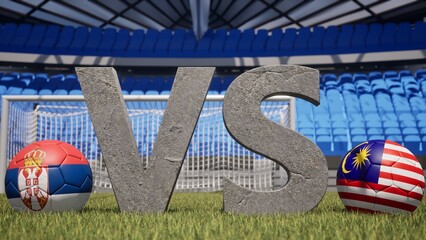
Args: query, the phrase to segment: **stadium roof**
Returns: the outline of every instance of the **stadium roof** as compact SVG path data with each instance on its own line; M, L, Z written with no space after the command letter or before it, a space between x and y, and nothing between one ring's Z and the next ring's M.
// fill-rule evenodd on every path
M62 25L100 27L108 27L133 29L169 29L184 28L189 29L201 24L211 29L226 28L253 29L272 29L277 28L337 25L362 22L415 21L422 20L426 14L426 1L411 0L392 0L388 1L372 0L321 0L313 1L291 0L186 0L123 0L119 1L105 0L94 1L82 0L77 1L73 0L54 1L46 0L1 0L0 5L0 18L5 22L53 23ZM200 21L195 24L193 20Z

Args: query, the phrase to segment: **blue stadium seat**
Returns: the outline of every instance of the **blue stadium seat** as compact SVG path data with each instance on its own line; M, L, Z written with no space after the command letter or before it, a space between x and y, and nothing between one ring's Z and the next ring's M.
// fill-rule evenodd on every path
M165 82L163 77L155 77L150 82L149 86L147 86L148 91L146 91L146 95L159 95L159 94L164 88L164 82ZM151 91L153 92L150 92Z
M349 83L344 83L341 87L342 96L349 95L356 95L356 89L354 85L355 84Z
M314 54L321 53L322 51L323 39L325 35L326 32L324 27L320 27L318 26L313 28L313 31L308 41L308 49L310 54Z
M47 28L45 35L39 46L40 50L41 50L46 53L49 53L53 51L56 43L57 43L59 35L60 35L61 29L59 26L55 25L49 25Z
M425 140L426 138L425 139L426 135L426 127L421 127L420 129L420 133L422 137L423 135L423 142L426 142Z
M339 92L339 95L334 95L328 96L327 101L329 106L333 106L334 107L330 108L330 113L343 113L344 111L344 104Z
M140 49L145 38L145 32L142 30L137 30L135 31L134 31L129 41L129 43L127 49L127 55L129 56L133 56L133 57L141 55L140 54Z
M415 73L415 77L419 79L424 78L426 77L426 69L419 69L421 70L417 70Z
M336 74L330 73L323 75L323 81L325 82L332 81L336 82L337 81L337 77Z
M241 36L241 31L238 29L232 29L229 33L227 38L226 39L224 47L224 56L235 56Z
M159 34L159 31L155 29L149 29L146 34L145 37L145 38L140 49L141 49L141 54L144 56L153 56L154 50L155 49Z
M258 30L256 35L255 35L252 47L252 56L262 56L266 55L266 45L268 38L268 30L264 29L260 29L262 30Z
M83 48L85 52L85 53L92 54L96 54L97 52L98 47L102 38L102 30L103 29L94 27L90 29L90 33L88 34L88 38L87 42L84 46Z
M54 91L53 92L54 95L68 95L69 93L77 83L77 79L75 75L67 75L66 77L62 75L57 75L56 77L60 79L62 79L61 80Z
M18 80L20 78L20 74L16 72L10 72L6 74L5 73L4 77L10 77L14 80Z
M141 89L137 87L137 80L135 78L131 77L127 77L122 83L121 81L121 85L122 93L125 95L129 95L132 91L141 90ZM134 95L136 94L131 94Z
M376 95L375 96L377 104L378 112L381 113L393 112L394 110L393 104L389 95L385 93L379 93Z
M310 27L303 27L298 30L298 33L293 44L295 53L301 54L306 53L307 53L308 47L308 42L311 35L311 32Z
M380 38L380 44L383 50L393 50L396 46L396 42L397 28L398 26L394 23L386 23L383 28L383 32Z
M21 94L24 95L34 95L38 94L39 90L45 86L47 82L47 78L45 77L35 77L29 84L22 92Z
M399 76L400 78L405 76L405 77L409 76L413 76L410 70L402 70L400 71L399 72Z
M104 29L101 41L98 47L98 52L102 55L110 55L113 48L114 44L116 40L117 34L116 30L112 28L107 28L105 29Z
M411 42L411 24L409 23L400 23L398 27L398 30L396 36L396 44L397 44L399 49L405 49L410 48Z
M386 82L390 94L406 95L405 94L405 92L403 88L401 83L398 78L386 78L385 82Z
M346 120L342 120L340 121L332 121L332 128L334 128L334 130L333 131L337 129L339 129L339 135L341 130L341 129L345 129L345 131L347 131L347 127L348 125ZM334 131L333 134L335 134Z
M334 127L332 130L333 137L334 136L340 136L338 135L347 136L348 134L348 129L344 127ZM334 122L332 123L332 127L334 125L333 123L336 123Z
M366 135L366 131L365 128L354 128L350 129L350 134L351 136L362 135Z
M343 25L337 39L337 48L338 48L340 52L350 52L351 42L352 37L353 33L353 26L351 25Z
M367 134L368 136L379 135L383 135L384 133L383 129L380 127L381 128L377 127L372 127L367 129Z
M194 32L191 30L190 30L186 32L186 33L182 47L182 56L188 57L192 57L194 56L197 43L197 41Z
M58 39L58 41L55 47L58 53L65 53L68 49L71 43L74 38L75 30L74 28L69 26L64 26L66 27L63 27ZM48 45L45 46L48 47Z
M398 121L398 118L396 114L392 112L389 112L385 113L381 113L380 115L381 119L383 122L386 121Z
M417 128L415 127L406 127L402 129L402 134L403 136L414 135L419 135L419 132Z
M299 131L299 133L304 135L305 136L314 136L315 134L314 128L300 128Z
M333 54L334 53L335 53L337 46L337 41L339 34L339 30L337 26L330 26L326 29L325 34L322 43L322 49Z
M0 50L8 50L9 46L9 44L15 36L15 34L17 30L17 25L14 23L6 23L2 29L1 31L0 46Z
M426 78L424 78L420 83L420 89L424 97L425 95L426 97Z
M356 24L354 28L354 33L351 40L351 47L352 51L357 52L365 52L366 50L366 41L368 30L368 25L364 24Z
M396 128L390 127L391 128L386 128L384 129L386 137L387 136L396 135L400 135L402 134L400 128Z
M316 128L315 133L318 136L323 136L323 135L327 136L331 136L332 131L331 128L319 127L320 128Z
M210 54L213 56L217 57L222 55L225 41L227 36L227 30L225 29L219 29L215 31L213 38L211 42L210 49Z
M210 29L209 29L198 42L196 50L197 52L197 56L201 56L208 57L210 52L210 48L214 35L212 30Z
M422 113L417 113L413 114L415 115L415 120L420 121L426 121L426 112L420 112Z
M117 55L120 56L124 55L129 43L130 37L129 31L126 29L120 29L117 35L115 43L114 43L112 48L112 52Z
M385 71L383 75L384 77L385 78L398 78L399 76L398 72L396 71L386 71L386 73Z
M426 23L422 21L418 21L420 22L416 22L414 26L414 31L413 29L411 37L412 41L412 47L416 49L422 49L426 48Z
M266 46L266 51L268 55L276 55L277 51L278 53L280 49L280 44L283 34L282 30L279 28L275 29L273 29L270 37L268 38Z
M401 82L404 86L412 84L417 84L417 80L412 76L410 71L400 71L399 73L399 77Z
M186 31L182 29L178 29L176 30L175 30L173 35L170 41L169 47L168 49L169 53L173 54L173 56L179 56L182 52L182 50L186 34Z
M372 93L372 87L370 86L370 82L367 80L359 80L355 82L355 87L358 95L367 94L368 94Z
M426 112L426 99L421 97L415 96L416 97L411 97L409 100L410 105L412 109L412 112L417 113L422 112Z
M381 122L379 117L375 118L376 119L371 119L371 114L369 119L367 116L366 119L365 126L368 128L381 128L382 126Z
M23 23L25 24L21 24L17 27L16 32L14 37L9 44L9 50L15 51L19 51L19 52L23 50L25 45L29 38L31 33L32 27L32 25Z
M69 91L69 95L83 95L82 93L80 84L79 83L75 85L74 85L72 89Z
M373 95L378 95L376 94L383 93L388 94L388 91L386 83L383 79L377 79L373 80L369 80L371 81L371 87Z
M255 36L255 34L254 29L248 29L244 30L241 36L240 42L239 42L237 50L239 54L239 56L249 56L251 55L252 47Z
M362 114L365 121L370 122L376 121L380 121L382 116L384 115L380 115L376 112L367 112Z
M364 81L368 82L368 75L363 73L355 73L353 76L353 80L356 84L359 81Z
M36 52L39 48L39 47L43 40L47 29L45 25L41 25L37 24L39 25L34 25L30 34L28 41L26 41L25 48L28 51L32 52Z
M289 54L293 52L294 46L294 42L296 38L297 34L297 30L294 28L287 28L284 33L280 43L280 52L282 52L284 54Z
M359 99L356 94L352 93L347 93L343 95L345 107L346 108L346 112L349 114L354 113L358 113L361 111Z
M83 54L83 51L82 51L87 41L89 34L89 28L84 26L79 26L81 27L77 27L75 31L73 40L69 46L68 51L69 49L69 53L76 54L76 55Z
M157 43L155 47L155 51L157 54L157 56L166 56L169 49L170 42L172 38L172 31L169 29L163 29L159 34Z
M403 139L402 135L390 135L386 137L387 139L388 140L396 142L400 144L403 144Z
M385 120L387 121L383 121L383 126L385 129L388 128L399 128L399 125L397 121L391 120Z
M48 81L42 88L39 92L39 95L53 95L53 93L58 87L58 86L62 84L64 77L63 75L55 75L57 76L52 76Z
M405 120L400 122L400 126L403 128L408 127L417 127L416 121L410 120Z
M28 87L27 86L25 82L18 79L10 82L9 83L8 87L6 91L2 91L1 95L20 95L24 88Z
M422 97L422 94L418 85L416 84L418 83L409 83L411 84L404 85L404 90L406 94L406 97L410 99L413 97Z
M366 47L368 51L379 51L383 50L381 43L382 30L382 25L378 23L372 23L374 24L370 24L366 38Z
M404 97L397 94L393 94L392 97L392 101L396 112L402 113L403 112L410 112L411 110L410 105L407 99Z
M360 105L363 113L377 112L376 101L373 96L374 95L369 94L365 93L367 94L363 94L359 97L360 101Z
M174 77L167 77L169 78L165 78L163 86L163 89L160 94L163 95L169 95L172 88L173 83L174 79Z
M368 79L371 81L378 79L383 79L383 76L381 72L369 72L368 75Z
M28 86L30 82L34 80L34 76L35 77L33 73L22 73L21 72L19 80L20 79L21 81L25 81L25 82L27 85Z
M344 73L339 76L338 84L341 85L346 84L344 83L353 84L352 75L353 74L348 73Z

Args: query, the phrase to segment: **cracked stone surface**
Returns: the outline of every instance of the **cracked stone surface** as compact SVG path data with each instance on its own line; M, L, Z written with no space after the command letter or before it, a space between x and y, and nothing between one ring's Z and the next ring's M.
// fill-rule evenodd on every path
M244 188L232 182L228 179L224 179L224 212L247 214L262 214L306 212L316 207L323 197L327 189L328 169L325 157L319 148L307 138L292 130L281 126L269 120L261 113L260 105L263 100L274 95L286 95L301 98L317 105L319 104L319 72L314 69L300 66L284 65L258 67L241 75L234 80L228 89L224 101L223 113L225 125L231 136L239 143L248 149L274 161L286 169L289 179L287 184L282 189L268 192L260 192Z
M206 96L215 68L179 68L173 86L153 150L148 168L144 170L137 148L118 78L114 69L110 67L80 67L76 70L103 156L112 184L115 196L121 211L141 212L145 213L162 212L166 210L185 156Z

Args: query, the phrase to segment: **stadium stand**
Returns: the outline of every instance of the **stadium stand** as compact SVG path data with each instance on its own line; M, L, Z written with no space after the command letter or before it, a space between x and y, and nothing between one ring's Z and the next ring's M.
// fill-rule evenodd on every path
M335 26L310 28L306 27L298 29L294 28L288 28L284 31L280 29L274 29L269 34L267 30L262 30L247 29L242 32L238 29L227 30L223 29L209 30L198 42L192 30L175 30L165 29L160 31L155 29L129 31L125 29L117 30L110 28L103 29L95 27L91 28L84 26L77 27L67 26L62 27L54 25L4 23L0 27L0 35L4 36L0 41L0 51L48 54L85 55L100 56L133 57L241 57L284 56L326 54L357 53L422 49L426 48L426 22L416 22L413 27L408 23L404 22L399 24L391 23L380 24L378 23Z
M422 155L426 146L426 70L419 70L413 73L406 70L396 71L374 72L362 73L322 74L320 80L320 93L321 103L317 108L303 100L297 99L297 130L317 144L327 156L340 156L360 142L372 139L388 139L401 142L415 154ZM78 95L82 94L77 78L74 74L63 75L59 74L49 76L44 73L23 73L9 72L0 74L0 95ZM172 86L173 78L168 76L144 77L132 77L121 78L122 92L126 95L148 95L169 94ZM208 94L224 94L235 76L217 76L213 78Z

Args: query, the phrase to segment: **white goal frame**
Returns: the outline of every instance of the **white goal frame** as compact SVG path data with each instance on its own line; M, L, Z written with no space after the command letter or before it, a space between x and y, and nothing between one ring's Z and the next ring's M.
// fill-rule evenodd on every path
M0 194L5 192L5 176L8 162L7 155L8 129L10 110L10 102L62 102L60 101L68 102L85 102L83 95L6 95L2 96L2 101L0 133ZM294 130L296 129L296 113L295 98L287 96L275 96L264 100L267 101L284 101L289 102L289 112L290 116L289 118L290 128ZM126 101L166 101L169 99L169 95L124 95L124 100ZM205 101L223 101L225 95L208 95Z

